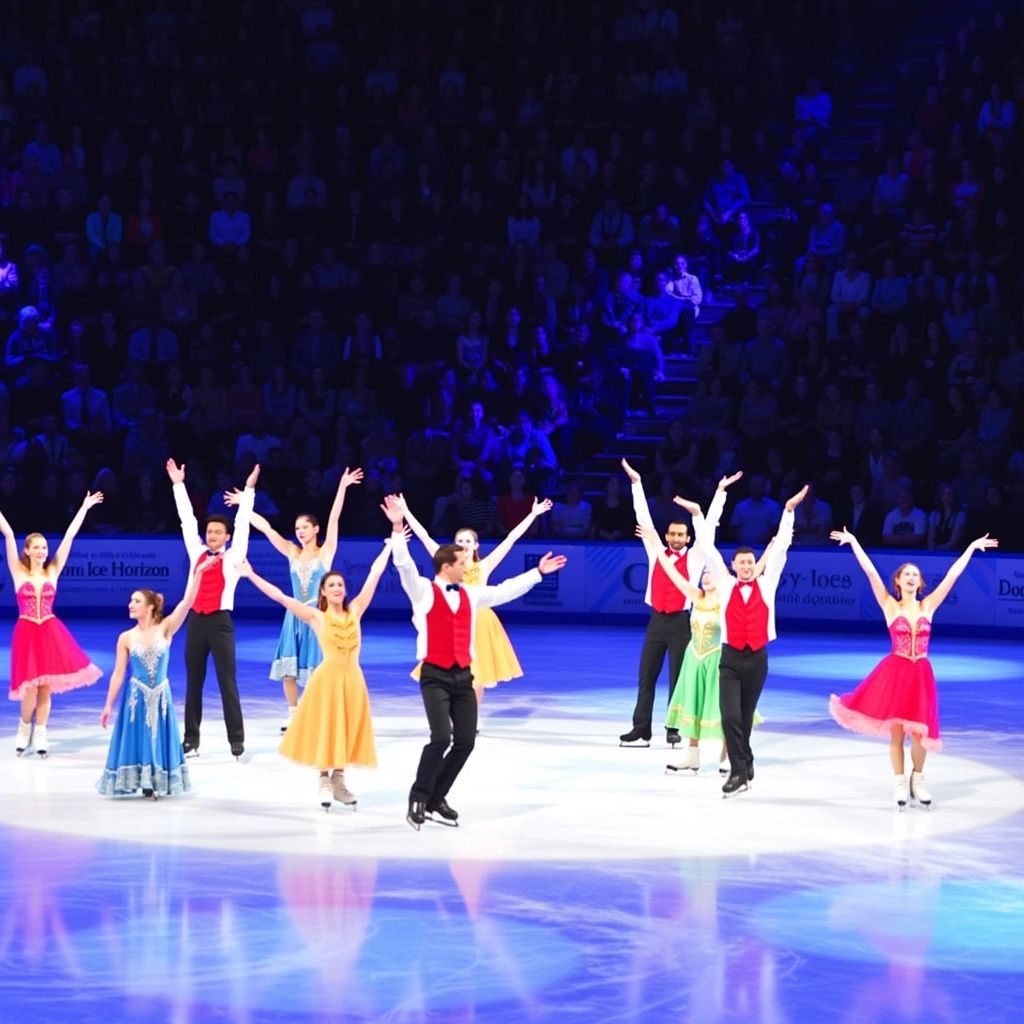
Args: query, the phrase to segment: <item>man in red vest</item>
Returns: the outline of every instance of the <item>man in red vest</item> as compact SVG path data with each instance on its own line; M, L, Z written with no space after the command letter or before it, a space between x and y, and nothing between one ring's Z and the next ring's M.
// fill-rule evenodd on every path
M188 621L184 656L186 671L185 727L183 745L186 755L198 754L203 708L202 697L209 657L212 653L220 691L227 734L232 754L239 758L244 751L244 727L236 677L236 653L232 614L234 595L239 577L238 566L246 557L255 492L260 466L256 465L250 474L238 502L232 544L232 523L225 515L208 516L205 528L205 543L199 538L198 525L185 485L185 465L178 466L170 458L166 464L190 565L190 572L207 559L216 558L220 564L203 573L198 593L193 602Z
M682 521L671 521L664 536L667 547L663 548L645 535L643 539L648 559L647 584L644 601L652 608L640 656L637 697L630 731L619 736L621 746L649 746L652 734L653 712L656 685L668 653L669 663L668 700L679 676L685 651L691 636L689 615L692 602L670 581L657 556L663 551L683 576L692 581L699 581L703 566L703 556L687 547L690 538L688 525ZM653 530L654 526L639 473L623 458L621 464L630 481L635 516L640 527ZM672 748L681 741L677 728L666 729L666 740ZM740 475L719 482L721 494Z
M421 693L430 731L430 742L424 747L409 798L407 820L417 831L426 819L457 827L459 814L448 805L446 796L474 747L477 728L478 703L472 686L473 630L476 607L495 607L520 597L542 580L542 576L561 570L567 558L546 553L535 568L494 586L462 587L466 553L454 544L441 545L433 555L434 581L421 576L408 551L404 530L402 508L394 495L388 495L382 507L392 526L392 559L413 609L413 622L417 630L417 656L422 663L420 678Z
M786 502L776 535L764 558L763 572L757 576L757 555L750 547L738 547L733 554L731 574L714 543L714 530L709 524L717 521L724 505L724 489L716 494L706 519L695 518L696 543L707 563L707 570L720 594L721 614L720 711L730 763L730 774L723 787L723 795L727 797L746 790L754 774L750 740L754 715L768 672L767 644L776 638L775 617L775 597L793 535L794 511L809 491L806 485Z

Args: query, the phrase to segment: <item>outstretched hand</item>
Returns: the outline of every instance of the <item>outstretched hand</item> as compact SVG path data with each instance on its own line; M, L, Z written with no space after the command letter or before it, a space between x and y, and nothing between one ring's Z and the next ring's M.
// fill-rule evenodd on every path
M104 499L104 496L102 492L88 492L88 490L82 503L82 508L87 511L96 505L102 503Z
M404 502L399 495L386 495L383 502L380 507L389 521L391 522L393 527L397 527L401 525L404 518Z
M992 538L987 534L975 540L970 545L971 551L982 551L996 548L1000 545L998 539Z
M351 470L346 466L339 481L339 489L345 489L350 486L362 483L364 474L362 468L356 468Z
M844 526L841 530L834 530L830 532L830 539L837 542L841 545L851 544L856 540L855 536Z
M737 471L735 474L724 476L718 481L717 489L721 490L725 490L741 479L743 475L743 471Z
M552 500L550 498L541 500L535 498L531 512L534 517L537 517L550 511L553 506Z
M260 465L256 463L245 481L245 487L248 489L254 489L258 480L260 472Z
M228 507L235 507L239 505L242 494L242 490L236 488L224 492L223 497L224 504Z
M550 574L560 570L566 565L567 561L566 556L560 555L555 555L551 552L547 552L539 561L537 565L538 570L544 575Z
M106 729L113 711L110 706L105 705L99 717L99 721L102 728Z
M166 470L172 484L183 483L185 479L185 465L183 462L179 467L173 460L169 458L165 465Z
M638 524L635 529L635 536L642 540L650 540L658 544L660 539L656 529L652 526L645 526Z
M632 486L641 482L641 476L628 462L625 458L622 458L621 465L623 469L630 481Z
M805 484L801 490L787 500L785 504L785 510L791 512L804 500L809 490L809 485Z
M676 504L683 508L693 516L702 516L702 511L698 503L680 496L674 496L672 500Z

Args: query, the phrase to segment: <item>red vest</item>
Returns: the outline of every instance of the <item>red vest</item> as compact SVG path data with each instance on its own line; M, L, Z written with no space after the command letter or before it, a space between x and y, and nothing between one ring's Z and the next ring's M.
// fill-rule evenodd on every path
M734 587L726 608L725 614L728 646L739 649L747 647L757 651L769 643L768 631L769 609L764 600L757 582L753 581L748 600L744 603L739 583Z
M203 573L200 579L198 592L192 606L193 611L202 614L209 614L221 610L221 605L225 583L223 567L223 555L217 559L217 565ZM203 553L197 561L197 566L211 556L207 553Z
M651 605L654 610L664 613L675 613L680 612L686 607L687 598L671 580L659 561L655 561L651 578ZM688 552L684 552L675 562L676 569L689 580L688 567Z
M434 602L426 617L427 644L424 661L445 669L457 666L467 669L471 663L472 608L465 588L460 588L459 594L460 602L457 611L453 612L449 606L443 590L434 582Z

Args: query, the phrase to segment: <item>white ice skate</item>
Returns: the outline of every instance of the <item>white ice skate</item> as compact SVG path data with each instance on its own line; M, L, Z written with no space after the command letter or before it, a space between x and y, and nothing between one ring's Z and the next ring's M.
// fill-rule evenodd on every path
M32 726L31 722L25 722L19 719L16 735L16 754L20 756L30 747L32 732Z
M907 805L909 793L907 777L903 775L897 775L895 778L893 795L898 810L904 811Z
M917 803L926 808L930 808L932 801L932 797L925 784L924 778L921 772L914 771L911 776L910 783L910 795Z
M666 771L673 772L691 772L695 774L699 771L700 765L700 752L698 746L690 746L686 748L686 757L679 762L667 764Z
M48 742L46 726L37 724L34 731L33 738L33 744L37 755L41 758L46 758L48 755Z
M281 723L280 732L283 736L289 727L297 709L297 706L289 706L288 711L287 719Z
M329 811L332 803L332 788L331 781L327 775L321 775L319 781L319 800L322 807L325 811Z

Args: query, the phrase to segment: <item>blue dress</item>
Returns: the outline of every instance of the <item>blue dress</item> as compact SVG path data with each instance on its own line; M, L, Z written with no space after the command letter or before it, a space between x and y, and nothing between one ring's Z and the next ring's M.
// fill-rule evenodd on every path
M166 796L183 793L191 788L167 675L169 642L161 637L152 646L134 642L129 649L128 678L122 690L122 699L112 734L105 770L96 785L97 791L104 796L128 795L147 788Z
M322 662L322 652L318 639L310 626L289 611L285 614L277 647L268 678L279 681L285 678L295 678L300 686L304 687L311 673ZM319 559L309 562L302 562L297 559L290 561L290 575L293 598L312 607L316 604L320 583L327 571Z

